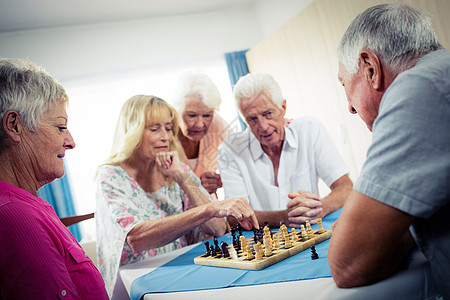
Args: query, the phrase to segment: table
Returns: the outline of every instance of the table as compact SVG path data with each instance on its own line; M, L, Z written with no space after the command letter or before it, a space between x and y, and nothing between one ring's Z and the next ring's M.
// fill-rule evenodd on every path
M130 299L130 291L135 280L134 294L145 291L153 291L144 295L143 300L158 299L209 299L213 300L250 299L321 299L425 299L437 294L437 290L431 279L429 264L421 252L417 250L413 252L408 268L385 280L369 286L347 289L341 289L336 286L332 278L321 276L331 276L326 258L329 242L317 245L323 256L314 267L310 266L309 253L299 254L291 258L295 263L285 261L263 270L250 272L259 272L254 274L242 274L233 272L224 272L218 268L210 270L198 268L216 268L194 265L192 255L204 247L199 243L140 262L121 267L112 299ZM331 224L340 216L340 209L323 219L324 229L331 229ZM179 284L172 284L171 280L175 281L177 277L182 279L186 278L178 292L167 292L168 287L174 290ZM232 284L228 284L223 276L233 273ZM309 268L300 273L296 273L296 267ZM216 278L224 278L218 280L219 285L216 284ZM270 280L257 280L262 277ZM237 284L236 279L242 283ZM321 265L320 269L314 268ZM191 250L198 246L200 248Z
M162 293L146 294L143 298L144 300L157 299L210 299L215 300L228 299L283 299L284 297L308 299L389 299L423 299L436 294L436 289L429 279L430 274L429 265L421 252L415 251L408 269L400 272L390 278L373 285L349 289L339 289L331 278L324 278L268 284L207 290L171 293ZM144 262L140 262L122 267L119 272L119 277L113 299L129 299L130 288L133 280L152 271L189 250L197 246L197 244L156 257Z

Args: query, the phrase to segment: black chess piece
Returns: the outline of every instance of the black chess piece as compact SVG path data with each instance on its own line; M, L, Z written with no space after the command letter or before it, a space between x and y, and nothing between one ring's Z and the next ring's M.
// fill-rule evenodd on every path
M210 247L210 252L211 256L215 257L217 254L215 250L215 248L212 244Z
M253 228L253 232L254 234L253 238L255 243L259 242L258 241L258 232L256 228Z
M226 242L222 241L221 244L222 259L223 258L231 257L230 256L228 249L228 244Z
M316 251L315 246L312 246L311 249L311 259L314 260L319 258L319 256Z
M239 240L236 236L236 234L234 234L233 237L233 246L236 250L240 250L241 249L240 245L240 241Z
M219 245L218 240L216 236L214 236L214 240L215 250L216 253L220 253L221 250Z
M212 255L211 254L211 251L209 246L209 242L207 241L204 242L204 243L206 247L206 251L205 255L208 256Z
M237 224L237 228L239 235L239 236L243 234L243 229L241 225L240 224L240 223Z

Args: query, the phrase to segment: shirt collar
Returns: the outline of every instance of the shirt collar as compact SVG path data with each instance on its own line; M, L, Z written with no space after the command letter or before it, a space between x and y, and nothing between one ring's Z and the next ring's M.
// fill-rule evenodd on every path
M249 146L252 157L255 160L259 159L264 153L260 143L253 133L248 127L247 129L249 132ZM294 134L291 128L284 126L285 134L285 139L283 143L283 151L289 148L297 149L298 147L297 137Z

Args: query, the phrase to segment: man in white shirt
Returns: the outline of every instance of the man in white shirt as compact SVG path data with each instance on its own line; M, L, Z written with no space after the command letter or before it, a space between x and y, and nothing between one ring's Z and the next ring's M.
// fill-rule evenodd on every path
M255 73L244 76L235 84L234 93L237 106L249 127L246 131L230 135L218 148L218 164L221 175L226 198L246 197L254 210L260 223L268 222L271 227L278 227L282 221L288 226L297 228L308 220L314 225L316 218L321 218L342 207L345 199L352 188L352 183L348 175L348 169L329 136L321 124L313 118L302 118L293 120L289 125L285 127L286 100L283 99L280 87L271 75ZM332 193L321 199L318 195L318 180L319 176L330 188Z

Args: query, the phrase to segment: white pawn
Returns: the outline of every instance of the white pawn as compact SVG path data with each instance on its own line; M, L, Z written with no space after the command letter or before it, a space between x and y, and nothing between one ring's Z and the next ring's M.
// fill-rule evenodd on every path
M320 234L325 232L325 230L322 224L322 218L317 218L316 220L319 226L318 233Z
M238 256L236 251L233 245L230 245L228 246L229 252L231 259L238 259Z
M308 239L308 235L303 224L299 225L301 226L301 235L303 239L303 240L307 240Z

